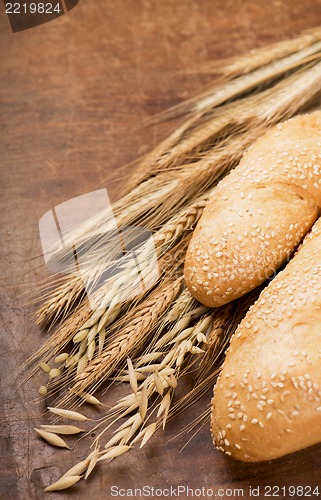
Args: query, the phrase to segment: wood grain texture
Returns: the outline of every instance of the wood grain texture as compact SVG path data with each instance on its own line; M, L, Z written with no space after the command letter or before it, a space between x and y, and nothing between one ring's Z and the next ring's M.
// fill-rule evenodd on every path
M48 274L42 265L38 221L45 212L62 202L105 185L112 198L116 198L124 179L134 167L120 168L146 152L162 138L170 126L156 125L146 130L141 127L142 120L200 91L209 84L210 78L186 72L194 65L217 58L238 54L268 42L280 40L299 33L303 29L321 24L321 1L271 0L207 0L163 1L139 0L83 0L68 15L28 31L12 34L1 1L0 14L0 111L1 175L0 192L1 214L1 329L0 367L1 377L0 416L0 499L44 499L43 487L56 479L76 460L85 457L87 442L80 443L72 458L69 451L52 449L36 437L33 428L39 421L44 408L38 399L39 378L19 387L16 377L18 367L43 341L44 334L33 324L34 305L28 305L33 287ZM170 441L185 425L205 409L211 395L169 425L165 433L159 432L142 451L134 451L97 469L85 486L82 482L67 493L53 494L47 498L109 499L111 485L128 488L146 485L163 487L180 484L195 488L202 487L244 488L244 498L248 498L248 486L311 484L320 486L321 445L268 464L251 465L234 462L213 449L208 426L204 427L193 441L180 453L189 436L184 435Z

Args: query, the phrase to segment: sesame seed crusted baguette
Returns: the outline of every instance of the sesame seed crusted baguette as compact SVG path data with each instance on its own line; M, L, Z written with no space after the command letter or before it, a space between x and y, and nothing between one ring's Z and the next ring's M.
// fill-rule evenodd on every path
M321 204L321 110L307 115L297 116L272 128L252 145L244 155L239 165L227 176L222 180L214 191L195 230L187 252L185 264L185 282L191 293L197 300L210 307L218 307L241 296L257 286L274 273L279 266L292 256L293 252L318 217Z
M320 369L321 357L321 221L320 217L291 261L262 292L255 304L251 307L232 338L220 376L214 389L214 397L212 401L211 428L214 443L217 448L236 459L249 462L270 460L321 442L321 373Z

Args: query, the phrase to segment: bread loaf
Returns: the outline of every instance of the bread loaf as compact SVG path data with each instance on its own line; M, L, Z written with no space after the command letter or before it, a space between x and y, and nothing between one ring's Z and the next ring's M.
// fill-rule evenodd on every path
M186 284L193 296L205 305L212 307L220 306L248 292L274 273L277 268L288 259L318 217L321 200L321 110L307 115L298 116L274 127L253 144L244 155L239 165L227 176L222 180L214 191L195 230L187 252L184 271Z
M321 219L320 217L292 260L263 291L240 324L231 341L221 374L214 389L214 397L212 402L211 426L213 439L216 447L235 458L243 461L259 461L273 459L312 445L321 441L321 236Z

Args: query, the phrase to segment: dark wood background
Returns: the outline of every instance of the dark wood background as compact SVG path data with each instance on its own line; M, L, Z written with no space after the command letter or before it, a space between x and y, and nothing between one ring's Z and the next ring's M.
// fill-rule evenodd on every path
M22 386L18 385L17 370L24 360L42 344L44 334L32 321L33 305L26 305L38 281L48 275L41 261L38 221L45 212L64 201L104 185L115 199L124 178L133 167L119 168L145 153L164 136L168 125L154 126L146 130L140 125L144 119L200 91L209 84L210 78L189 72L194 65L214 59L238 54L268 42L280 40L297 34L303 29L321 24L321 2L317 0L224 0L158 0L82 0L77 7L61 18L33 29L13 34L1 3L0 12L0 154L1 176L0 190L1 216L1 337L0 361L1 381L0 416L0 497L4 499L44 499L43 487L56 479L70 466L86 455L86 443L81 443L72 456L67 450L52 449L34 435L33 428L40 420L43 407L38 398L39 377ZM183 451L179 452L188 439L186 435L174 438L184 426L206 408L209 396L169 425L165 433L160 432L142 451L135 450L121 458L99 468L86 483L82 482L67 493L51 494L50 498L109 499L111 485L126 487L185 485L192 487L214 487L244 488L244 498L248 498L248 486L311 484L320 486L321 445L271 463L251 465L234 462L213 449L207 425Z

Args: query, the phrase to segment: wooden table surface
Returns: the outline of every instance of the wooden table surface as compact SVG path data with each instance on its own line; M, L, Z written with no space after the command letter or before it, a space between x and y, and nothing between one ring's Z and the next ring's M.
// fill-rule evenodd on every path
M53 449L35 436L32 428L39 423L43 408L38 396L39 377L20 387L17 378L18 367L42 344L45 335L33 322L34 305L30 304L31 292L48 273L42 263L38 221L44 213L62 202L105 185L115 199L124 178L133 167L119 168L145 153L163 137L168 126L155 125L146 130L140 125L144 119L200 91L208 85L210 78L188 72L194 65L217 58L239 54L268 42L280 40L299 33L303 29L321 24L321 0L224 0L163 0L158 2L149 0L84 0L65 16L33 29L13 34L0 2L0 142L1 174L0 193L1 215L1 328L0 370L1 376L0 414L0 497L4 499L41 499L46 497L42 489L87 453L86 442L81 443L72 456L69 451ZM53 494L48 498L111 499L111 486L138 488L144 485L158 487L185 485L191 488L244 488L243 498L249 498L249 487L261 486L261 499L264 485L320 485L321 445L273 462L251 465L235 462L214 450L207 425L203 427L192 442L180 453L189 436L175 437L184 426L203 411L209 401L209 396L169 424L165 433L159 432L142 451L135 450L116 460L99 468L86 483L82 482L67 493ZM231 491L229 498L238 498Z

